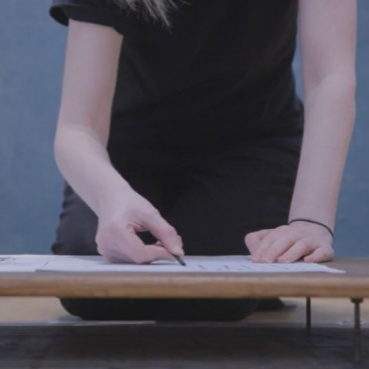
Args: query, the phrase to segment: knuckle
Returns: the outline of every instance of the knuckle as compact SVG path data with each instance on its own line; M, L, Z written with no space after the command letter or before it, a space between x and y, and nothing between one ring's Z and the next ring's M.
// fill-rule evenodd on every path
M166 232L167 236L172 237L178 236L177 235L176 229L173 226L169 225L166 228Z
M302 247L306 247L311 245L312 243L313 242L309 239L305 237L303 238L301 238L299 242L301 246Z
M103 246L104 240L103 242L103 237L100 232L96 234L95 238L95 242L99 248L102 244Z
M100 255L104 256L105 249L104 249L103 245L102 245L98 243L97 244L97 251Z
M97 252L101 255L105 257L105 258L108 257L107 247L103 244L97 243Z
M252 244L257 241L257 237L254 233L250 233L246 235L245 238L244 237L246 243L251 245Z
M105 255L102 255L105 259L107 262L112 263L116 263L117 261L118 260L114 257L108 254L103 254Z
M95 237L95 242L97 245L97 249L100 253L100 251L104 251L106 247L105 235L103 233L99 232L98 232Z
M282 247L287 244L291 246L294 244L295 244L296 240L293 236L284 234L282 235L281 235L277 238L276 239L274 245L278 247L278 248Z
M159 210L154 207L149 207L144 210L144 215L147 217L156 217L160 216L160 214Z
M113 221L111 221L109 222L104 224L100 226L99 225L99 230L97 234L97 236L98 238L103 240L104 238L114 234L117 232L118 228L118 223Z
M322 252L321 253L323 258L327 260L329 260L333 259L335 254L334 251L332 247L324 247L326 248L322 248Z

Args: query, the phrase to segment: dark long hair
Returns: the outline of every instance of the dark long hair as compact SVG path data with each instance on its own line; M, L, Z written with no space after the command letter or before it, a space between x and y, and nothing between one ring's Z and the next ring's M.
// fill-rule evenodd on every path
M155 20L159 20L169 27L170 21L169 13L171 9L175 8L175 0L112 0L114 1L123 7L129 8L131 10L135 11L139 8L141 9L152 18Z

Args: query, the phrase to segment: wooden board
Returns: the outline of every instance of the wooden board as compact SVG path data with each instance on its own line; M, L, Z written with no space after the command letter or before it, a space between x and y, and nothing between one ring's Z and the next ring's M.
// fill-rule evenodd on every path
M123 297L146 298L188 298L192 297L213 298L273 297L336 297L365 298L369 297L369 258L364 259L354 259L338 260L327 265L335 268L344 269L347 274L307 273L273 274L188 274L169 274L152 273L148 274L136 273L90 273L48 272L22 273L0 273L0 296L42 296L87 297Z
M3 326L36 325L40 326L67 325L82 324L82 321L78 318L68 314L64 309L57 298L43 297L0 297L0 332ZM354 307L348 298L314 298L312 301L312 323L313 327L324 327L349 328L353 327L354 321ZM256 311L246 317L243 321L249 325L254 324L283 327L303 327L305 323L306 313L305 298L289 298L283 300L286 305L284 309L276 311ZM369 329L369 300L365 300L361 305L361 323L363 328ZM106 323L106 321L95 321L96 326ZM91 320L86 322L86 324L92 324Z

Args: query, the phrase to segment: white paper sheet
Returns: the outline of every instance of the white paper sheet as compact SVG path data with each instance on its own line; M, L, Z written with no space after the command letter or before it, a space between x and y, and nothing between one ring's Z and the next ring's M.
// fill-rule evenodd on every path
M60 261L64 258L70 258L70 256L65 256L43 255L25 254L21 255L17 254L18 255L0 255L0 272L33 272L37 270L42 268L42 266L46 264L52 260L60 260Z
M16 272L45 271L82 272L141 272L148 273L152 272L179 273L245 273L281 273L312 272L345 273L344 271L332 268L319 264L299 262L288 264L275 263L267 264L252 263L249 257L245 256L188 256L184 257L186 267L174 262L159 261L149 265L117 264L108 263L100 256L66 256L44 255L0 255L0 272Z

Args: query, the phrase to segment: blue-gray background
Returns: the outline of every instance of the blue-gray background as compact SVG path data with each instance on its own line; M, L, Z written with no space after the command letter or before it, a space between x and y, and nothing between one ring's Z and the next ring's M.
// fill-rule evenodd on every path
M59 102L65 43L66 29L53 22L48 16L48 8L51 0L0 0L0 212L0 253L49 253L49 248L54 236L61 201L62 181L54 162L52 145ZM367 238L369 226L369 103L369 0L359 0L359 34L357 67L358 77L358 103L357 120L343 180L337 217L336 238L335 247L339 256L369 255L369 242ZM297 59L295 65L298 72L299 64Z

